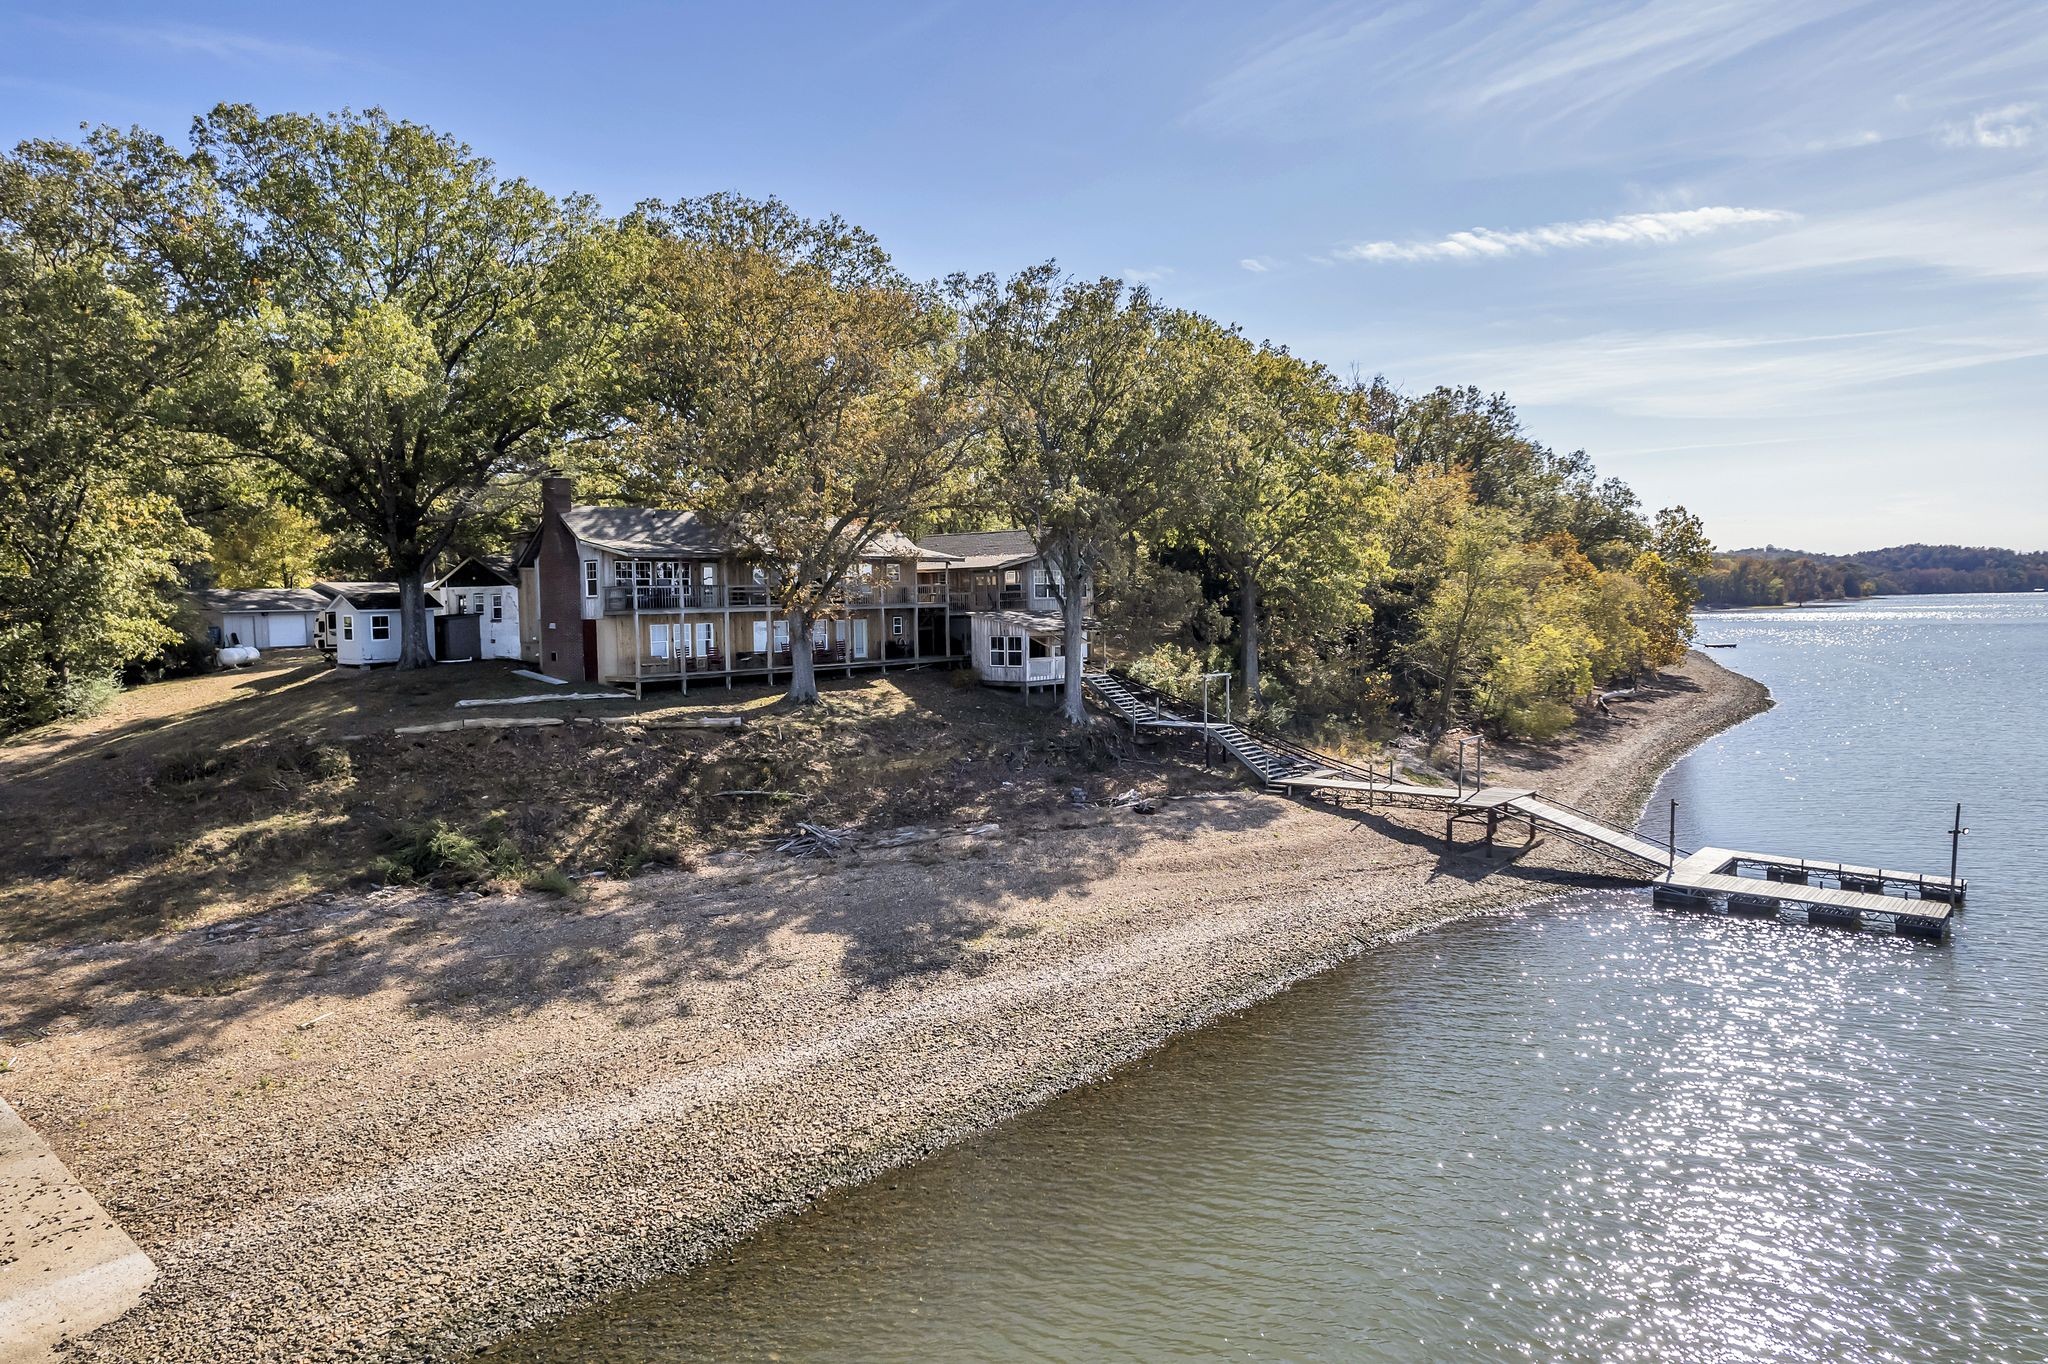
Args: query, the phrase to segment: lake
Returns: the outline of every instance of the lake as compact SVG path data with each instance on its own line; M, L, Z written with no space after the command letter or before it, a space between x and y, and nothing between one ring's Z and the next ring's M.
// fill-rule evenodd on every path
M2048 596L1891 598L1841 607L1708 615L1699 629L1717 659L1770 685L1778 707L1709 743L1665 776L1643 825L1661 839L1675 797L1681 840L1946 872L1953 802L1965 803L1967 901L1950 946L1653 909L1645 892L1580 892L1505 916L1455 924L1330 972L920 1165L828 1198L689 1277L652 1286L511 1344L502 1357L537 1360L1113 1358L2034 1361L2048 1358L2048 952L2041 926L2048 862Z

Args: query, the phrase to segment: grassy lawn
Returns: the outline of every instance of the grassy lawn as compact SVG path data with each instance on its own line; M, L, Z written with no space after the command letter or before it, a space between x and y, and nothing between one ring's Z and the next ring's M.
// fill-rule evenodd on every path
M513 675L513 664L484 663L413 672L336 670L317 658L284 656L252 669L170 681L131 690L99 717L30 733L0 748L0 944L125 937L224 918L333 889L395 881L567 891L577 873L687 864L702 852L768 836L801 819L840 826L888 827L1010 817L1059 804L1075 784L1100 794L1130 782L1106 734L1074 735L1012 695L956 685L952 674L924 670L828 681L820 707L793 709L760 683L604 701L456 708L457 699L599 690L594 684L553 688ZM738 712L748 719L742 730L693 730L595 724L396 736L397 727L461 718L670 716ZM1229 780L1170 762L1144 771L1200 786Z

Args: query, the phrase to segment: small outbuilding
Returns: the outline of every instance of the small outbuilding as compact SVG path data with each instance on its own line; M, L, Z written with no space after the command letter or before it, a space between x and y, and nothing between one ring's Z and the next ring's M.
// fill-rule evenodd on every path
M399 661L403 648L403 617L400 586L394 582L324 582L316 586L327 598L319 623L321 647L331 652L337 665L358 667ZM440 592L430 587L426 592L429 655L442 657L436 642L437 622L443 608Z
M209 642L218 647L252 647L262 650L305 648L314 644L317 618L325 608L327 597L315 589L264 588L260 589L215 589L196 591L192 598L205 624Z
M451 660L468 655L488 659L522 659L521 616L516 572L507 561L469 557L432 585L443 602L442 626L437 631L445 642L439 655ZM456 623L465 616L474 623L474 633ZM474 651L468 654L459 651L464 648Z

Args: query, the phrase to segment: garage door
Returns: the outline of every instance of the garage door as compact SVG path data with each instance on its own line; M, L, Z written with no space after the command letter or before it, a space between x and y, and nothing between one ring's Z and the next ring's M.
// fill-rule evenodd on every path
M309 642L306 616L298 613L271 614L268 619L270 647L277 648L306 647Z

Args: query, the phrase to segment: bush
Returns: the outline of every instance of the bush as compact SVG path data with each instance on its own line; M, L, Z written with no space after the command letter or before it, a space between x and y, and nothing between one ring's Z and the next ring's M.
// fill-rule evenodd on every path
M444 888L473 885L517 874L519 866L516 850L500 837L482 841L441 820L406 826L394 832L380 867L387 881L427 885Z
M564 897L574 897L581 889L561 868L550 868L529 874L521 883L526 890Z
M1549 742L1573 726L1575 715L1573 708L1564 702L1548 699L1541 699L1522 705L1508 708L1499 720L1504 731L1511 736L1538 742Z

